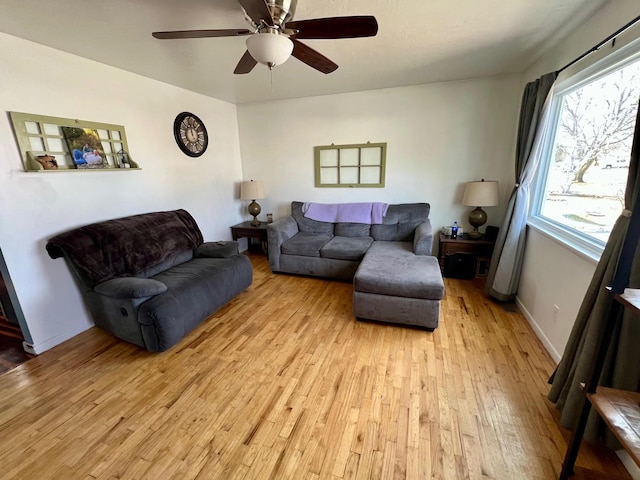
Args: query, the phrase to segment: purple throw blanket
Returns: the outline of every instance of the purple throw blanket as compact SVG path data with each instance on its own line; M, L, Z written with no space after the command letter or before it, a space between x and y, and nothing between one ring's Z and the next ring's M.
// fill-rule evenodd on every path
M388 208L388 204L378 202L370 203L346 203L332 204L310 203L303 203L302 211L305 217L314 220L333 223L338 223L342 222L349 223L377 224L381 224Z

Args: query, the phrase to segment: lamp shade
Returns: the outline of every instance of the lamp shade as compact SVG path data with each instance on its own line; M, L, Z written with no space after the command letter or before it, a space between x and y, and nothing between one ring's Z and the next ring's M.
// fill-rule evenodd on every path
M253 180L246 182L242 182L241 187L241 192L240 196L241 200L251 200L264 199L265 197L264 187L262 181L254 181Z
M252 57L259 63L269 66L270 68L283 63L289 58L293 50L293 42L286 36L281 34L265 31L258 34L250 35L246 41L247 48Z
M498 181L483 181L472 181L466 183L464 193L462 204L466 206L482 207L495 206L499 204L499 200Z

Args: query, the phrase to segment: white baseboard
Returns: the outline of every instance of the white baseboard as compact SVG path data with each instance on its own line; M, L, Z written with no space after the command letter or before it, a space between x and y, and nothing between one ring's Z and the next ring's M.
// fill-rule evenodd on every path
M23 348L27 353L36 354L40 354L69 339L81 332L80 331L72 335L59 335L40 343L30 343L26 342L26 341L22 343Z
M532 316L524 306L517 296L515 302L518 307L537 336L543 344L543 345L550 355L555 362L559 363L561 356L554 347Z

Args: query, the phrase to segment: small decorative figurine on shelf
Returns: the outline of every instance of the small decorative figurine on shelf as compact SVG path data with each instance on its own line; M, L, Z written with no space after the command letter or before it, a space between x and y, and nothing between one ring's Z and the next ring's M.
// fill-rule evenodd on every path
M57 161L55 157L51 155L38 155L36 158L38 162L42 165L45 170L51 170L58 169L58 166Z
M129 154L123 149L121 149L121 150L117 152L117 162L118 162L117 166L120 168L130 168L131 166L129 158Z

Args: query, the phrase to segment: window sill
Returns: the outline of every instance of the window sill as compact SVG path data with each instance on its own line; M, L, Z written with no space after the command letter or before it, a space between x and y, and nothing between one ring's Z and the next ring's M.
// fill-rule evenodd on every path
M581 257L595 264L598 263L602 254L603 248L600 244L577 236L565 230L550 222L538 217L530 217L526 223L529 227L571 251Z

